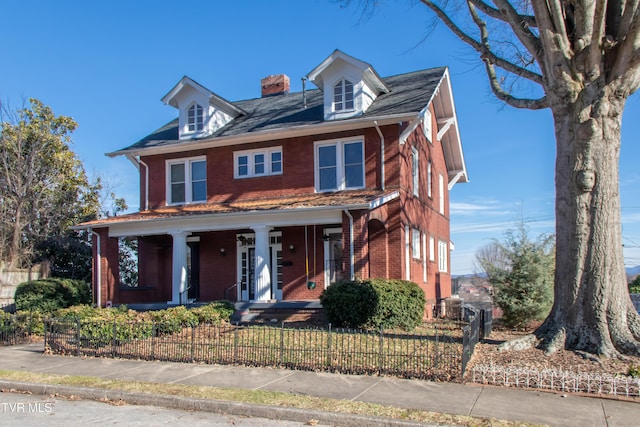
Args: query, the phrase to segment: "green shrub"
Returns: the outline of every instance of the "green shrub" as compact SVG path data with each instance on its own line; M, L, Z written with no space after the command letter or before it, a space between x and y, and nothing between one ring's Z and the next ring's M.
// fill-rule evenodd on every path
M629 293L632 294L640 294L640 275L633 280L633 281L628 284Z
M214 302L206 305L191 309L191 312L195 314L198 319L198 324L218 324L222 321L228 321L235 310L234 304L228 301L222 301L218 302Z
M357 328L363 327L371 329L400 327L406 330L413 329L421 323L424 315L425 297L423 290L416 283L400 280L371 279L371 280L351 282L340 282L330 286L321 294L320 299L328 319L333 325Z
M51 313L60 308L64 308L81 304L91 304L91 296L90 285L86 282L77 280L58 278L50 278L48 279L36 280L23 283L18 286L15 293L15 302L17 310L36 311L43 313Z
M636 378L640 378L640 365L632 365L628 368L627 375L628 376L630 376Z

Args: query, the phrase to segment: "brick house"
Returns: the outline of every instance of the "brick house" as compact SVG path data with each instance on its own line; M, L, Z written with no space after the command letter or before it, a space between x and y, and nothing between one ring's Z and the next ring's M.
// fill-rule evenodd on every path
M129 147L107 154L111 156L126 156L140 172L140 212L88 222L77 227L91 230L93 237L93 275L94 301L97 305L149 303L174 304L225 299L236 301L313 300L337 280L355 278L400 278L414 281L425 290L429 307L451 293L450 265L449 192L455 184L467 181L448 68L436 68L381 78L369 64L336 50L303 79L303 92L290 93L290 79L284 75L269 76L261 81L261 98L230 102L185 76L161 100L178 110L178 117ZM138 239L138 281L134 287L119 283L119 238ZM305 89L305 83L313 83L318 89Z

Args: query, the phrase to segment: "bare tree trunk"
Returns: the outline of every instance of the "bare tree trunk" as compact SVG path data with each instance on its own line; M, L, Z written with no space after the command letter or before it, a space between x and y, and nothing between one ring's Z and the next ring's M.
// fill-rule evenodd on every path
M574 103L558 107L559 103L552 104L557 142L556 175L556 237L557 241L554 303L551 313L536 333L546 351L568 348L609 356L624 354L640 354L640 321L628 294L623 260L618 168L621 138L621 120L626 97L618 96L613 87L594 84L592 88L584 88Z

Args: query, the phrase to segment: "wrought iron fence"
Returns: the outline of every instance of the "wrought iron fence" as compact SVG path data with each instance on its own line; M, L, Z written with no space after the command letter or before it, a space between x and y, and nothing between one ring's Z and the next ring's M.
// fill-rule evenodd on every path
M14 314L0 312L0 345L15 345L29 342L34 329L37 325L37 320L33 318L32 313Z
M299 370L324 371L357 374L382 374L410 378L419 378L450 381L462 378L462 333L459 324L451 324L447 327L434 327L420 333L408 333L384 331L375 332L332 328L292 328L283 323L279 326L257 325L201 325L192 327L161 323L116 323L69 321L46 319L45 324L45 347L53 353L89 356L130 358L134 359L282 367Z

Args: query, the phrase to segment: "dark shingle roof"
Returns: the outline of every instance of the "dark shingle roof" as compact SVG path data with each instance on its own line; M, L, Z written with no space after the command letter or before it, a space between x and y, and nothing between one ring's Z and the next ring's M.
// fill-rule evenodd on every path
M212 134L200 139L231 136L261 131L291 128L298 126L319 124L324 122L323 93L318 89L306 91L307 108L303 108L303 93L299 92L234 102L232 103L248 113L240 116ZM418 113L427 105L445 72L445 66L383 78L384 83L391 89L390 93L379 95L364 115L339 121L346 121L370 117L379 117L403 114ZM121 150L125 151L182 144L198 140L179 140L178 127L178 119L176 118L134 144Z

